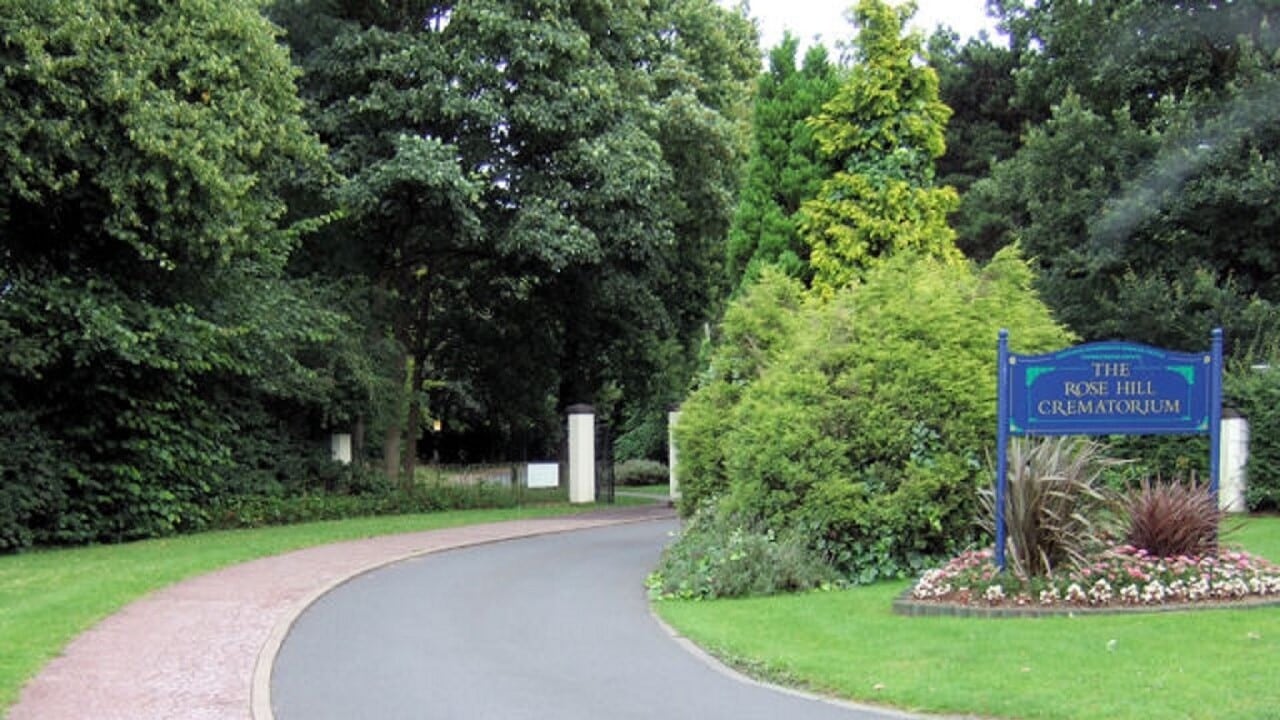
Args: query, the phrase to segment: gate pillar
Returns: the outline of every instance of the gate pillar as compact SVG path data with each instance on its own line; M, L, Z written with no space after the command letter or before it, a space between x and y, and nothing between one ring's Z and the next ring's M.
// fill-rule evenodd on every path
M678 481L678 454L675 433L675 429L681 415L679 407L675 406L668 411L668 437L669 459L668 465L669 471L669 498L673 501L679 500L681 496Z
M348 433L333 433L331 436L331 459L344 465L351 465L353 456L352 451L352 435Z
M1242 513L1247 511L1246 498L1247 481L1246 470L1249 454L1249 425L1247 420L1228 408L1224 410L1224 416L1221 422L1221 459L1218 500L1220 509L1232 513Z
M591 405L579 404L568 407L569 463L569 502L574 503L593 503L595 499L596 482L595 441L595 422L594 409Z

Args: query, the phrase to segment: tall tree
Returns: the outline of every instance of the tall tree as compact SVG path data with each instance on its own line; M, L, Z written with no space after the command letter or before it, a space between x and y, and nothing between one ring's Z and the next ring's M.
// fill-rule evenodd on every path
M833 97L839 85L839 75L823 45L812 45L797 68L798 39L788 33L768 54L769 67L757 81L752 127L752 149L734 222L729 235L727 266L730 287L738 288L755 280L765 265L775 265L792 276L807 281L812 277L808 262L808 247L800 237L798 213L802 202L816 195L822 182L838 169L819 154L812 127L806 121Z
M1106 116L1124 107L1141 126L1153 120L1163 99L1227 89L1242 58L1239 40L1246 37L1252 45L1273 45L1276 8L1269 0L1163 2L1159 0L1101 0L1094 2L1052 2L1048 0L994 0L990 5L1005 28L1009 29L1018 58L1018 104L1028 113L1044 119L1069 91L1080 96L1085 106Z
M1016 156L998 165L990 178L975 185L965 202L991 221L986 230L1004 242L1019 240L1041 269L1040 288L1059 316L1087 339L1121 337L1175 347L1202 347L1210 327L1221 324L1238 344L1276 332L1275 304L1280 299L1274 279L1280 260L1272 241L1277 219L1265 198L1276 190L1277 129L1272 119L1280 90L1275 59L1279 43L1266 2L1164 4L1135 2L1020 6L1004 12L1030 39L1019 75L1021 103L1036 104L1031 93L1061 92L1048 120L1032 130ZM1116 20L1100 32L1102 18Z
M741 152L743 87L751 76L755 42L745 19L706 0L639 3L462 1L401 4L375 12L364 4L282 0L272 12L286 26L305 71L304 85L312 115L351 187L338 195L348 215L316 250L363 259L350 269L383 288L394 337L417 376L410 378L405 433L411 445L419 430L415 408L430 400L432 413L477 428L505 424L504 433L545 432L562 404L591 400L607 405L643 399L667 361L670 341L682 346L705 319L717 288L708 278L728 222ZM407 192L387 195L371 184L374 168ZM389 422L388 449L401 428ZM415 460L412 446L403 456L406 467ZM421 148L413 158L403 154L406 146ZM370 200L352 207L348 196Z
M0 545L141 536L197 523L209 497L242 489L257 469L240 451L249 447L237 430L254 418L318 417L331 379L304 357L341 329L341 317L312 309L313 289L280 278L298 228L286 225L282 188L295 177L325 173L322 149L302 122L290 59L252 1L193 0L179 4L89 0L12 0L0 19L0 348ZM262 469L272 478L281 477L279 462Z
M803 204L802 230L812 248L811 263L815 272L814 287L827 293L856 279L877 258L908 249L944 258L959 258L947 217L959 201L954 189L934 186L934 161L945 153L945 126L951 111L939 100L937 71L919 61L923 40L918 32L905 33L905 25L916 9L911 2L896 6L877 0L861 0L852 13L858 32L854 48L855 65L846 81L812 121L820 151L842 169L823 183L817 197Z
M1017 87L1014 73L1017 57L1010 48L994 43L984 35L958 46L955 33L941 29L930 37L928 51L930 65L938 71L940 98L953 112L946 129L946 153L937 160L937 182L955 188L961 197L961 203L951 220L957 232L957 245L969 257L983 261L990 259L1002 244L997 228L1002 218L985 216L979 206L966 200L969 189L976 181L989 175L992 165L1013 155L1019 147L1022 131L1032 119L1015 106Z

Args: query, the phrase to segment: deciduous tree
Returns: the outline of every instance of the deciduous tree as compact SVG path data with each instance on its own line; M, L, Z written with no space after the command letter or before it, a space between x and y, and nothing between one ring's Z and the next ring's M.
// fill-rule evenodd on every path
M755 40L746 19L707 0L612 3L469 1L401 4L375 12L364 5L284 1L274 7L305 70L304 87L315 122L351 188L337 195L347 214L316 251L364 259L348 268L383 289L389 325L410 369L406 438L411 445L420 430L416 408L429 401L432 413L475 428L501 428L501 433L553 435L557 410L570 402L596 402L607 416L614 407L650 406L667 381L655 382L690 346L721 290L715 273L730 215L743 147L744 87L754 73ZM389 194L370 183L376 176L393 181L403 191ZM390 453L400 426L388 423ZM406 467L415 460L412 446L403 456ZM419 149L413 158L403 154L408 143ZM369 200L352 207L350 196Z
M240 423L259 417L322 419L332 375L305 357L342 330L342 316L313 309L314 287L282 281L281 272L301 226L287 222L283 188L296 177L326 173L322 149L303 123L288 56L254 2L198 0L176 4L87 0L12 0L0 17L0 380L0 487L18 516L0 519L0 546L143 536L198 524L208 497L242 490L253 480L281 483L283 456L261 469L244 459ZM318 428L290 428L302 437ZM289 448L295 434L274 446Z

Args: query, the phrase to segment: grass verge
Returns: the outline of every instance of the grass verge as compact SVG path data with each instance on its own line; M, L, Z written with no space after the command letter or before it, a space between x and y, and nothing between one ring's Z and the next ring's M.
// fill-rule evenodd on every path
M642 495L654 498L655 500L667 498L670 495L669 484L658 484L656 485L636 485L628 486L618 485L615 489L615 494L636 495Z
M562 504L493 510L470 510L411 515L360 518L243 530L214 532L115 545L40 551L0 557L0 704L0 718L15 701L23 684L78 634L140 596L183 579L237 563L320 544L397 533L457 527L462 525L565 514L578 510Z
M687 638L749 672L847 698L926 712L1041 718L1280 718L1280 608L1030 619L910 618L892 614L891 601L909 586L904 581L835 592L708 602L666 601L655 604L660 615ZM1280 558L1280 518L1254 518L1232 540L1255 554Z

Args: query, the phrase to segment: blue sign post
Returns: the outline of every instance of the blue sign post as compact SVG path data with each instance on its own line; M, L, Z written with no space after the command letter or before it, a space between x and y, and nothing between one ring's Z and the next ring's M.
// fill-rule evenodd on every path
M1210 350L1202 353L1180 353L1127 342L1090 343L1042 355L1021 355L1008 352L1008 330L1000 330L998 343L996 523L996 564L1002 571L1005 567L1006 526L1004 516L1007 482L1007 444L1010 436L1199 434L1210 435L1210 492L1216 497L1218 490L1222 386L1223 344L1221 328L1213 330Z

